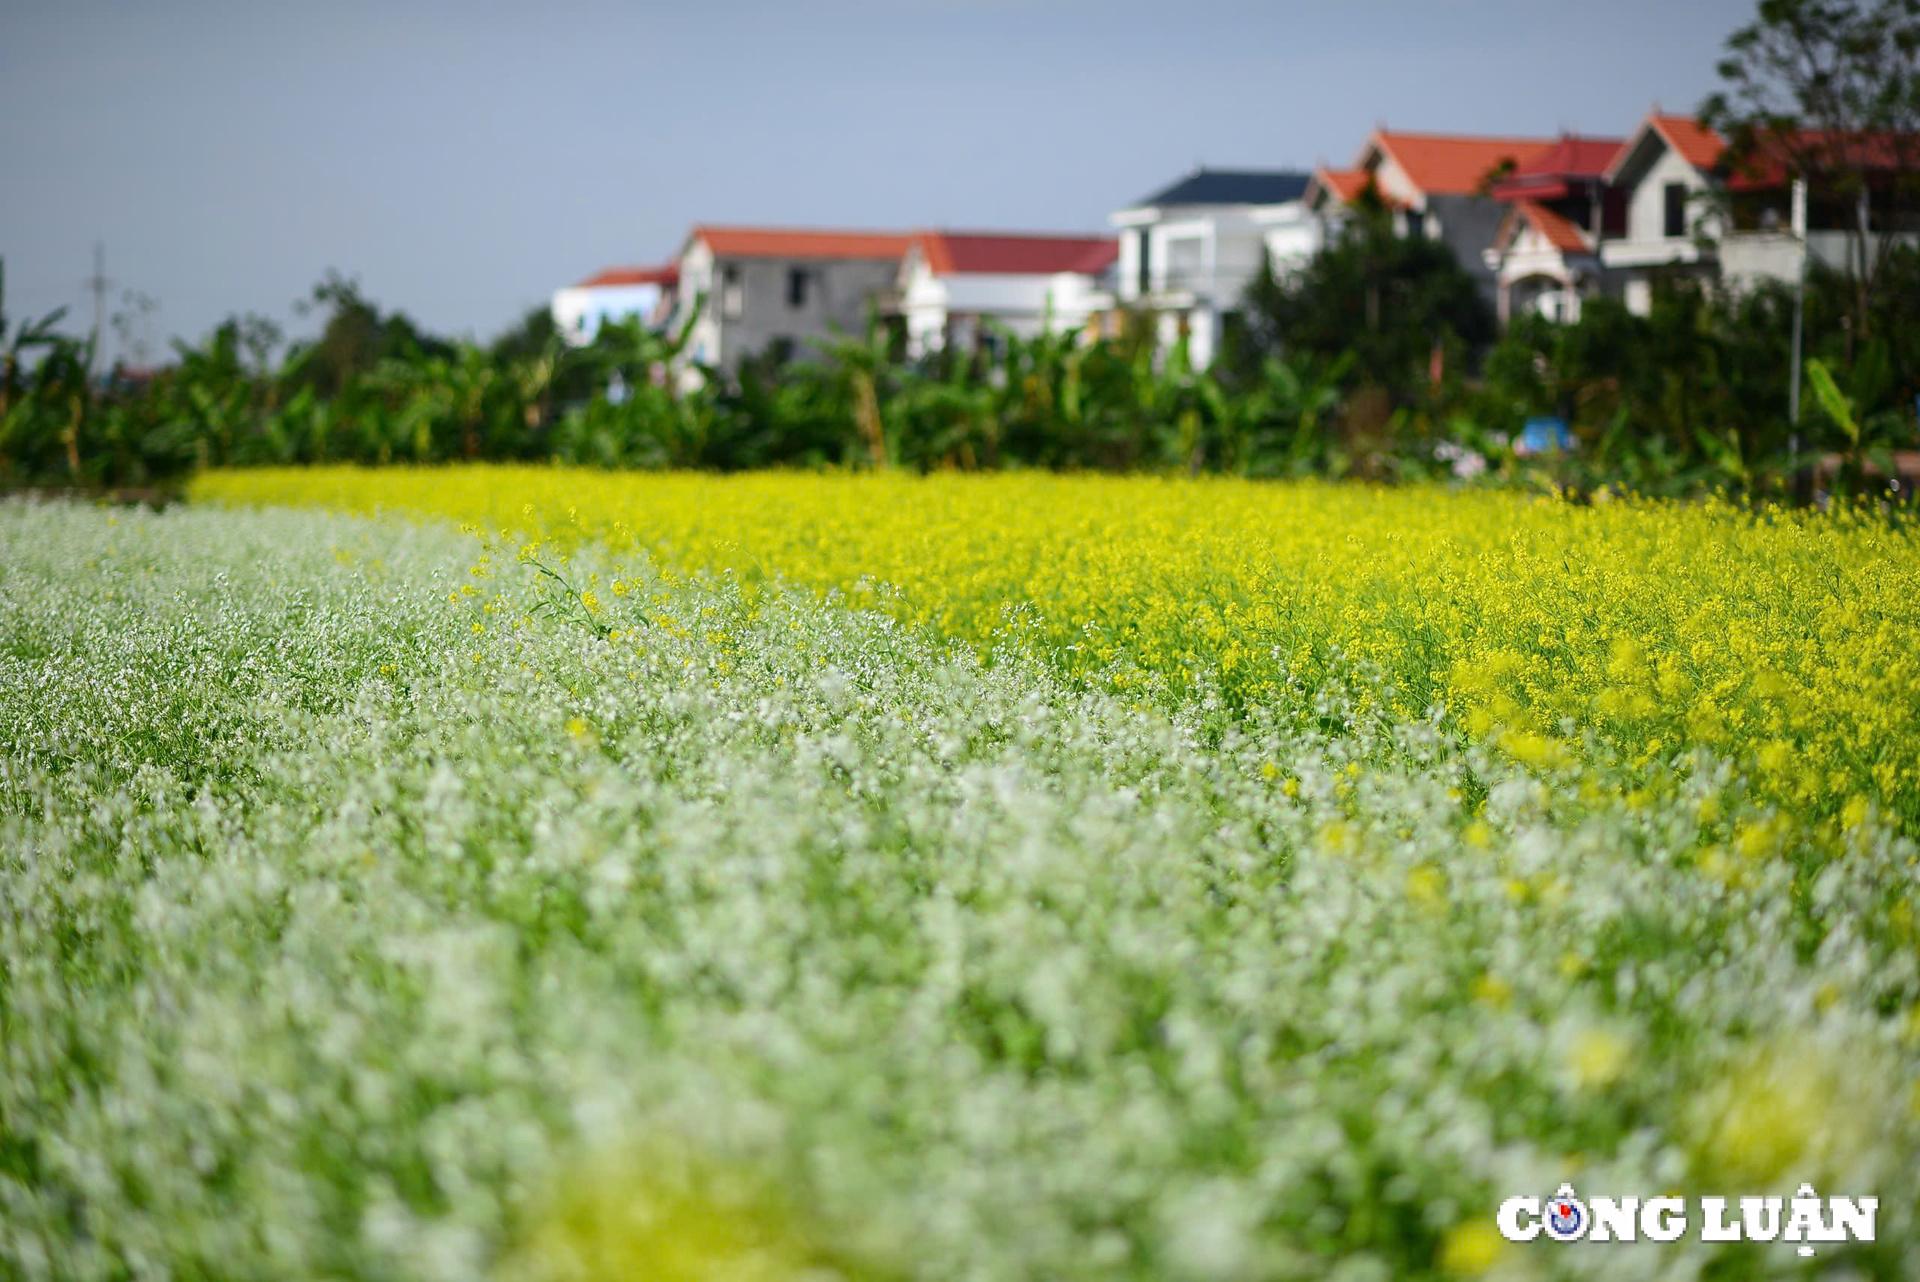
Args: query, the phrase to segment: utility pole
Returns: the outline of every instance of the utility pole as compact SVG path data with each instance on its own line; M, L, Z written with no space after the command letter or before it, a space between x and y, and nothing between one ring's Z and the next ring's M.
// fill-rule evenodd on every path
M104 247L102 242L96 241L93 248L93 273L83 282L93 295L94 314L88 373L92 374L97 363L105 324L106 295L110 282L104 274Z
M1794 299L1790 362L1789 410L1790 434L1790 467L1796 494L1800 484L1800 413L1805 286L1809 248L1807 230L1807 186L1804 178L1794 178L1791 190L1791 229L1798 246L1798 262Z

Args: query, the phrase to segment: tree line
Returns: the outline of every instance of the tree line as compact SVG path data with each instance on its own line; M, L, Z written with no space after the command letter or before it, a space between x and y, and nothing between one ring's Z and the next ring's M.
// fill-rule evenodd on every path
M1644 317L1607 298L1588 298L1572 324L1523 315L1499 333L1483 292L1440 242L1397 236L1378 201L1362 200L1329 245L1297 272L1255 280L1210 368L1196 368L1183 342L1156 350L1152 315L1130 315L1113 335L999 335L983 347L908 360L899 328L874 320L863 334L839 334L796 359L767 354L732 372L683 381L686 336L609 323L583 348L565 344L544 307L489 344L441 337L370 300L352 280L329 274L303 303L319 333L292 344L264 317L235 316L157 371L96 370L98 337L68 333L61 317L9 318L0 263L0 486L153 487L203 467L312 462L423 463L465 459L543 459L610 467L738 469L770 467L1057 468L1408 479L1441 476L1675 495L1711 489L1804 497L1820 486L1885 491L1899 451L1920 445L1920 253L1909 238L1860 236L1847 270L1812 267L1801 298L1807 392L1796 418L1788 408L1796 291L1781 283L1735 292L1692 275L1657 281ZM1912 150L1877 196L1911 197L1920 174L1920 0L1761 0L1754 20L1732 35L1705 118L1731 141L1733 165L1783 161L1841 201L1865 190L1861 138ZM1540 417L1563 423L1571 449L1523 456L1515 429Z

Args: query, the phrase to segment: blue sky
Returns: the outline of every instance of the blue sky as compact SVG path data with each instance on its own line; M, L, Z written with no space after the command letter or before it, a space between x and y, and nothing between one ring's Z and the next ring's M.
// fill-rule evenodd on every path
M329 267L358 278L372 297L442 331L491 336L560 285L607 265L663 259L693 221L1082 230L1196 164L1301 167L1349 160L1371 126L1505 133L1625 133L1652 104L1689 111L1710 88L1722 39L1752 13L1753 1L1353 0L1325 4L1044 0L824 0L666 5L324 4L0 0L0 236L10 316L67 306L87 315L91 244L103 240L116 290L138 289L158 301L152 338L198 337L229 312L259 310L300 329L289 308Z

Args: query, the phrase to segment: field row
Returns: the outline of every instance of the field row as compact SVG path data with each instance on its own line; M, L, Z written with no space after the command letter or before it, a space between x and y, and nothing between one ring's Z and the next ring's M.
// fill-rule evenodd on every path
M1499 493L1036 475L964 477L634 475L540 467L419 469L291 469L208 474L194 484L197 499L441 515L511 537L574 545L586 539L645 553L671 572L723 571L750 585L777 580L829 593L993 653L1023 652L1097 688L1174 703L1213 693L1233 706L1296 707L1360 669L1364 704L1395 720L1422 719L1442 704L1457 727L1547 771L1582 753L1589 732L1631 767L1639 789L1670 792L1695 749L1734 763L1794 823L1830 827L1882 809L1909 833L1920 829L1920 530L1861 514L1739 510L1715 504L1612 504L1584 507Z
M1718 839L1779 823L1766 782L1711 761L1649 798L1596 741L1556 773L1417 717L1372 716L1407 696L1354 672L1294 709L1139 699L1014 652L991 664L890 619L795 592L658 574L643 561L584 542L565 563L484 554L452 528L307 513L187 510L158 515L11 505L0 520L0 1273L25 1278L280 1276L567 1279L657 1277L1329 1277L1774 1275L1800 1268L1789 1247L1557 1253L1504 1245L1491 1228L1499 1199L1577 1178L1585 1190L1878 1192L1881 1241L1847 1263L1884 1279L1919 1275L1920 1029L1912 844L1871 814L1784 858ZM720 488L709 511L671 482L633 514L688 551L779 483ZM859 508L777 516L797 568L882 516ZM1037 480L1005 496L931 487L917 557L931 557L952 504L1063 494ZM1147 487L1102 510L1107 529L1188 500ZM1810 556L1848 537L1786 528ZM1303 493L1324 512L1387 499ZM1329 576L1321 602L1366 596Z

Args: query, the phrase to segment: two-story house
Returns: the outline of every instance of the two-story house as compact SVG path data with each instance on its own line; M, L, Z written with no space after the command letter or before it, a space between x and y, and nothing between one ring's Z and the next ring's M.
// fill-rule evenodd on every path
M1351 170L1319 170L1308 203L1311 210L1323 217L1356 199L1360 191L1371 187L1393 213L1395 225L1402 235L1435 239L1447 244L1465 269L1478 280L1490 302L1496 299L1495 276L1482 253L1495 237L1507 208L1491 194L1492 185L1527 158L1552 147L1554 139L1419 133L1381 128L1373 130Z
M689 233L677 261L679 279L673 325L677 329L699 308L684 357L691 364L731 372L748 356L805 357L811 354L810 340L828 337L837 329L854 335L863 331L870 310L892 290L911 239L907 233L739 227L698 225Z
M1516 163L1491 187L1490 194L1507 207L1492 244L1482 256L1494 273L1497 309L1502 323L1531 311L1562 322L1579 319L1581 299L1610 291L1600 252L1602 242L1625 232L1627 193L1607 183L1604 175L1623 144L1623 139L1567 136Z
M1199 368L1210 364L1220 349L1221 334L1236 314L1247 288L1264 267L1269 235L1284 206L1299 206L1310 176L1304 172L1201 169L1111 215L1110 221L1119 231L1119 253L1115 268L1114 297L1120 306L1154 313L1158 341L1165 348L1185 334L1190 358Z
M1606 263L1623 277L1622 293L1630 309L1643 314L1650 306L1653 274L1664 271L1714 276L1734 290L1796 278L1809 261L1843 271L1859 270L1851 258L1863 249L1874 254L1888 236L1911 242L1920 236L1920 227L1895 223L1888 197L1902 175L1920 163L1920 138L1883 134L1832 136L1808 130L1759 139L1752 153L1736 165L1720 136L1689 117L1651 114L1611 167L1608 178L1629 190L1626 235L1602 248ZM1832 180L1795 171L1800 161L1826 173L1845 171L1863 180L1852 194L1836 191Z
M1623 231L1600 246L1601 259L1629 310L1643 316L1651 307L1653 280L1657 274L1713 275L1718 267L1715 246L1725 228L1715 196L1725 145L1719 135L1693 118L1657 113L1649 115L1607 166L1603 181L1625 193L1626 210Z
M558 332L569 345L580 346L591 342L604 322L638 320L649 325L662 319L671 306L678 273L676 265L611 268L555 292L549 307Z
M930 231L915 235L902 262L898 282L898 308L904 320L909 355L919 357L942 349L991 346L994 336L989 321L1022 338L1081 328L1105 302L1119 248L1111 236Z

